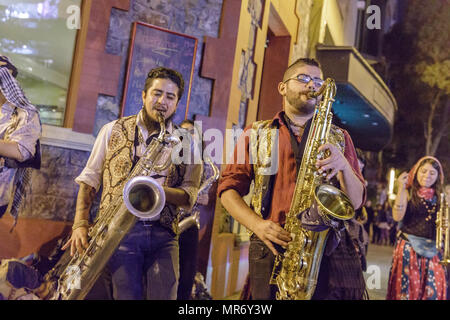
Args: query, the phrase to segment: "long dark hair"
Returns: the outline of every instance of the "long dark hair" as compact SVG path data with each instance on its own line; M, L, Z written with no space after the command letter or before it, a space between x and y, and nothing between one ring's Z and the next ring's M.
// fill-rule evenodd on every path
M443 187L441 183L441 168L439 163L434 160L430 158L426 158L417 165L417 169L414 175L413 182L411 186L411 200L413 205L417 207L420 203L420 199L418 195L418 192L421 187L417 179L417 176L418 172L422 166L428 163L432 165L433 168L437 170L438 174L437 178L435 182L431 187L435 190L435 194L437 197L439 202L440 197L439 196L443 189Z

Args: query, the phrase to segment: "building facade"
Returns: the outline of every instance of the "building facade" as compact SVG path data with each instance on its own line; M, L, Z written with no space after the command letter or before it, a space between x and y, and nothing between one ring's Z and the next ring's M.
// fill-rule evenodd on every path
M32 189L17 226L12 234L4 233L12 222L6 217L0 220L0 257L20 257L42 248L49 249L56 238L68 233L75 214L77 187L74 180L85 165L98 132L104 124L121 116L132 40L133 23L137 21L198 39L190 88L189 107L184 117L201 121L203 131L214 128L223 132L227 129L242 128L256 120L270 118L283 107L276 88L288 65L300 57L316 57L322 63L325 75L337 79L338 90L347 93L339 97L339 107L335 111L342 124L348 124L349 130L362 149L367 145L374 145L367 140L376 132L387 131L386 135L376 141L378 150L389 142L395 111L395 100L382 79L371 65L381 58L375 55L366 56L355 48L363 48L365 27L364 20L371 16L366 12L369 2L352 0L105 0L67 1L62 1L54 8L59 27L66 28L72 22L76 27L72 36L73 47L65 92L63 109L54 108L53 113L62 114L57 118L51 118L54 103L41 103L41 115L45 115L42 140L42 169L33 173ZM219 299L232 295L242 289L248 270L248 239L245 228L230 219L215 197L210 197L210 204L202 208L198 270L204 274L210 291L214 298ZM51 18L51 2L42 0L42 7L18 6L17 1L10 1L11 5L0 5L0 11L6 12L0 24L10 24L17 20L30 22L27 28L46 28L38 23L45 13ZM32 64L51 69L43 60L19 54L20 62L19 71L27 70ZM0 51L3 55L14 54L13 33L2 34L0 30L0 37L12 39L7 43L3 42ZM380 19L395 9L395 1L385 1ZM40 17L25 18L27 10L36 10L42 13ZM25 93L31 92L31 80L23 79ZM36 36L42 41L50 41L44 32ZM30 43L16 43L16 47L34 46ZM223 151L216 157L224 162L226 155ZM336 59L340 59L342 69L336 68ZM365 130L367 126L374 128L369 136ZM98 198L92 211L93 216L98 205ZM40 86L48 80L42 76ZM75 23L78 11L80 24Z

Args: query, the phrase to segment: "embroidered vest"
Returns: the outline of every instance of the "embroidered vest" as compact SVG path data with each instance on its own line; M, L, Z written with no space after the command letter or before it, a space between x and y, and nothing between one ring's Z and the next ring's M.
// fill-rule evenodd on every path
M115 198L122 195L123 185L130 173L133 166L133 155L137 115L121 118L113 126L104 163L102 176L103 182L103 189L98 216L101 216ZM179 216L176 207L167 203L161 212L159 221L161 225L171 230L174 234L178 234L178 228ZM167 174L163 186L176 187L181 185L185 170L185 165L181 164L176 166L172 164L163 173Z
M272 195L274 178L276 174L273 169L278 167L278 135L277 124L272 120L263 120L253 123L250 138L250 155L253 160L254 182L254 192L251 199L251 207L257 214L265 219L268 217ZM332 124L328 137L329 142L337 146L340 151L344 154L345 146L345 139L343 131L338 127ZM307 139L307 135L303 138Z
M136 126L136 115L135 115L119 119L113 126L103 167L102 179L103 185L103 190L100 204L99 215L100 217L117 196L121 196L123 189L123 184L127 178L132 168L133 148Z

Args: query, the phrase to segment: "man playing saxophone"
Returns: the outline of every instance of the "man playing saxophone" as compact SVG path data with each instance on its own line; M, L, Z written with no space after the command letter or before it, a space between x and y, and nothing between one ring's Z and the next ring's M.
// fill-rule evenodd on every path
M62 249L69 249L71 254L82 253L88 246L89 211L99 188L103 188L99 212L99 217L122 191L120 187L149 144L161 131L159 121L160 114L164 117L166 133L172 134L175 129L172 120L184 89L184 80L179 72L163 67L159 67L151 70L148 74L142 94L143 107L137 115L122 118L107 124L101 129L94 145L92 153L84 169L75 181L80 185L77 202L72 236ZM176 299L179 270L179 260L177 232L178 219L176 207L180 206L189 208L195 203L202 172L202 164L190 164L182 163L177 165L173 164L163 171L151 176L164 188L166 203L157 221L147 221L140 219L123 239L107 264L107 268L111 275L112 285L112 295L114 299L138 300L143 298L152 299Z
M297 175L302 158L309 129L319 97L313 98L309 94L317 92L324 82L319 63L313 59L301 58L288 67L277 89L283 99L283 111L277 113L273 119L268 121L259 121L247 127L239 139L234 154L234 161L226 166L219 183L218 194L225 209L238 221L251 231L249 254L249 276L252 299L275 299L277 287L270 282L276 256L283 252L292 240L291 234L283 228L289 211L295 188ZM329 237L321 264L318 282L313 299L362 299L365 291L365 285L361 268L361 248L354 244L357 237L352 232L354 223L353 219L346 222L339 241L334 237ZM339 144L325 143L319 147L319 151L328 150L328 157L314 161L319 173L325 175L327 180L337 179L341 188L347 195L355 209L362 205L365 195L364 180L359 170L356 153L351 138L345 130L332 126L332 133L340 137ZM262 154L270 154L272 161L280 164L275 173L261 174L256 161L252 162L253 149L259 156L261 148L266 148L268 138L264 143L257 133L265 129L277 129L275 143ZM248 193L253 179L255 190L249 207L241 197ZM245 145L245 163L238 163L238 149ZM251 131L256 132L257 139L252 137Z

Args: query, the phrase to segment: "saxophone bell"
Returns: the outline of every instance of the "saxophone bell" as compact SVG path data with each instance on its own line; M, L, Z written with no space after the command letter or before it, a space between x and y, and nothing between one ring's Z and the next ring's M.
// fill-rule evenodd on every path
M331 185L327 184L323 184L316 187L314 194L315 203L318 209L319 214L326 225L333 226L336 221L335 218L339 221L343 221L348 220L354 217L355 211L353 206L350 200L346 194L341 190Z
M188 229L195 225L199 231L200 229L200 211L196 210L195 213L179 222L178 229L179 227L179 234L181 234Z
M308 215L315 220L318 218L327 226L333 228L339 228L339 221L344 221L353 218L355 214L354 208L348 196L341 190L329 184L322 184L317 186L314 191L314 198L312 206L308 209ZM301 221L304 211L303 211L296 216Z
M194 212L193 214L187 217L180 221L178 226L180 235L186 230L194 225L196 225L199 230L200 228L200 212L198 209L198 203L196 202L190 212ZM206 180L202 183L198 190L198 194L200 194L204 191L210 188L211 185L218 179L220 174L219 170L210 157L205 156L204 163L206 163L212 168L213 174ZM182 217L185 213L185 209L179 208L180 212Z
M166 200L164 189L156 180L146 175L140 175L132 178L126 183L123 189L123 202L130 213L139 218L149 221L154 221L159 219L160 213L164 207ZM165 120L163 112L158 112L157 118L160 128L160 132L157 139L163 146L160 151L160 155L164 154L166 150L171 150L165 147L166 144L174 144L179 143L179 139L175 137L166 137L166 132ZM157 171L162 171L171 163L164 160L161 164L157 161L153 163L153 169ZM142 158L148 157L148 154L144 154ZM160 157L165 159L167 157Z
M138 176L129 180L126 184L123 191L123 197L124 203L130 213L139 218L151 221L158 220L161 212L165 204L165 193L163 187L153 178L145 176Z

